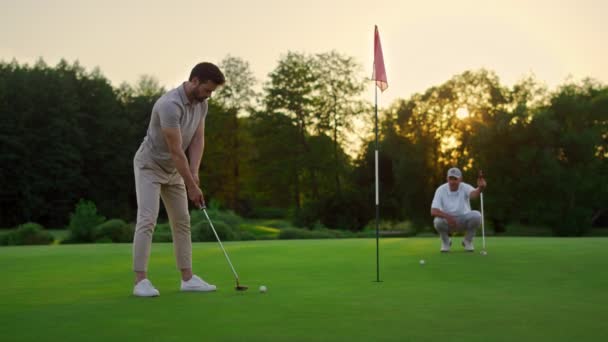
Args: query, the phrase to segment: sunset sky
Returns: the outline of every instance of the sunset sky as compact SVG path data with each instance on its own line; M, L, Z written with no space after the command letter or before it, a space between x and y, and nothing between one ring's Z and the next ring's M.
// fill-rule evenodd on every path
M245 59L260 82L265 81L281 56L288 51L319 53L334 50L353 57L362 65L362 77L371 77L373 57L373 27L379 25L390 88L380 97L384 106L397 98L405 98L439 84L456 74L470 69L485 68L495 71L506 86L531 73L552 88L571 76L576 80L589 76L604 82L608 81L608 1L592 0L491 1L487 0L456 1L326 0L291 1L267 0L258 1L120 0L0 0L0 60L32 63L40 57L53 66L63 57L71 62L77 60L89 70L96 67L116 86L123 82L134 83L141 74L153 75L167 88L177 85L187 77L192 66L200 61L218 62L228 54ZM368 90L371 101L372 86Z

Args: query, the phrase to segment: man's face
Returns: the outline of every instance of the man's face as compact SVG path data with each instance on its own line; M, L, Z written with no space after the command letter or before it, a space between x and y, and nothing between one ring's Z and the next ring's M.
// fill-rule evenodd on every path
M459 177L449 176L448 179L449 186L451 191L457 191L459 187L461 180Z
M196 101L201 102L202 102L211 96L214 90L215 91L218 86L218 85L211 81L206 81L202 83L198 82L198 80L195 80L195 85L196 85L193 92L193 97Z

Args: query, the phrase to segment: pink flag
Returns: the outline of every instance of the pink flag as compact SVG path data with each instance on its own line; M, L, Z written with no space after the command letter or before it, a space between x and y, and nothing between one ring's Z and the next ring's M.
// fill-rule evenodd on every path
M379 27L375 26L374 43L374 67L372 79L376 81L376 85L379 87L382 92L388 88L387 77L384 62L382 48L378 28Z

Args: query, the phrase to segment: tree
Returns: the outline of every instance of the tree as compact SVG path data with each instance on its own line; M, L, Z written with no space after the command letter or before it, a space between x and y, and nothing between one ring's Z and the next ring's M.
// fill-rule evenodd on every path
M299 166L302 159L298 142L298 129L290 118L280 113L267 113L263 111L255 112L246 123L247 129L250 133L251 143L248 145L253 147L245 164L246 165L244 174L247 180L244 184L244 192L257 206L286 208L293 207L297 208L300 198Z
M237 209L238 205L239 191L239 164L238 145L234 143L237 141L238 127L235 123L236 115L236 110L225 108L215 102L209 101L208 113L205 124L205 145L203 157L200 170L200 177L207 200L214 198L227 207L233 209Z
M329 132L333 140L333 147L335 186L335 191L339 194L341 190L341 178L344 171L344 165L348 164L348 160L342 159L345 155L340 153L340 147L344 140L345 135L352 132L353 124L356 118L368 109L363 101L358 98L364 88L363 80L359 75L360 67L353 58L342 55L335 51L316 55L317 83L317 91L316 102L320 132Z
M217 102L223 109L224 114L222 118L222 137L225 142L225 147L228 151L223 162L224 167L231 170L231 174L226 174L227 177L223 179L223 183L227 186L223 197L225 203L231 208L241 212L240 204L240 191L241 187L240 176L240 160L243 158L241 148L240 137L242 133L239 126L239 116L243 116L247 113L252 111L252 104L257 96L253 88L256 84L256 80L250 68L249 63L240 58L228 55L220 62L219 66L226 78L226 84L219 88L213 98L213 102Z
M238 57L228 55L219 63L219 67L223 72L226 78L226 83L216 91L213 97L214 100L221 104L224 108L236 110L238 115L243 115L245 112L250 111L258 95L254 89L257 82L251 70L248 62Z
M301 181L307 168L311 179L312 198L318 198L318 187L314 165L305 165L306 160L305 156L311 152L306 138L312 132L314 117L314 88L316 77L313 66L314 58L304 54L290 52L281 59L277 67L270 75L270 80L266 87L266 95L264 100L267 112L280 114L290 118L297 129L297 150L295 154L292 179L294 183L294 205L297 211L301 208L302 192Z

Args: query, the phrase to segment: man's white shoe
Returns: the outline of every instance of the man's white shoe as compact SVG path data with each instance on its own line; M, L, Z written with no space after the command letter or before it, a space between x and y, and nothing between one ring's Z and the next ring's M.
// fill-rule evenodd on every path
M148 279L144 279L140 281L134 286L133 293L133 295L140 297L154 297L159 296L159 292L152 284Z
M194 274L191 279L187 281L181 281L181 291L209 292L215 291L217 286L209 284Z
M469 241L465 239L463 239L462 244L463 247L466 252L472 252L474 251L474 247L472 241Z
M442 253L446 253L450 252L450 250L452 243L451 238L449 238L449 236L444 237L446 238L442 237L442 245L440 250Z

